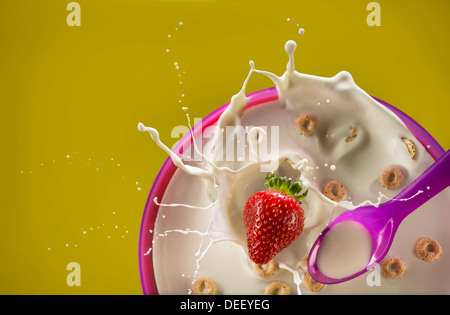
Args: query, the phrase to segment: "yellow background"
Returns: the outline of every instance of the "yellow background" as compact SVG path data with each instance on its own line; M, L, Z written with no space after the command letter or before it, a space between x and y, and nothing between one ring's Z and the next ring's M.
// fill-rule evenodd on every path
M171 145L176 141L169 135L175 126L186 125L186 118L181 106L188 106L191 118L202 117L229 100L240 88L249 69L248 60L254 60L257 68L283 74L287 60L283 44L290 39L297 40L296 65L300 72L330 77L342 70L348 70L361 88L401 109L425 127L447 151L450 145L449 121L449 64L450 0L415 1L381 0L381 26L369 27L366 22L368 1L285 0L269 1L217 1L81 0L81 26L69 27L66 22L68 1L54 0L41 1L1 0L0 5L0 114L1 147L0 294L141 294L137 255L140 220L151 184L166 156L151 140L148 134L138 133L137 123L141 121L158 129L164 142ZM81 267L81 286L67 286L68 262L78 262ZM247 91L254 91L273 85L267 78L254 74ZM306 29L303 37L297 33L300 27Z

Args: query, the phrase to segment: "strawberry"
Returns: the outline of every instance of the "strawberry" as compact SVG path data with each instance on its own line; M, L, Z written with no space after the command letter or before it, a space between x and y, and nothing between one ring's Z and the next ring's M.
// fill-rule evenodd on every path
M302 233L304 224L304 211L300 205L301 201L307 194L308 190L301 194L302 188L299 183L291 183L291 179L276 177L272 172L267 175L265 185L269 190L257 192L248 199L244 207L243 214L244 225L246 232L249 257L254 263L261 264L266 264L272 259L281 251L288 246Z

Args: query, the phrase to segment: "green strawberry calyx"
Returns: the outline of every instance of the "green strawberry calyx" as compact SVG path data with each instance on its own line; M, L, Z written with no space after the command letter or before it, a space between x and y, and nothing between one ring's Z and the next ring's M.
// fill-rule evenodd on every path
M284 194L288 195L292 197L300 204L302 199L306 197L308 193L308 188L302 193L303 187L297 182L291 183L291 179L284 177L276 177L274 173L272 172L267 174L266 178L265 187L271 190L275 190L279 191Z

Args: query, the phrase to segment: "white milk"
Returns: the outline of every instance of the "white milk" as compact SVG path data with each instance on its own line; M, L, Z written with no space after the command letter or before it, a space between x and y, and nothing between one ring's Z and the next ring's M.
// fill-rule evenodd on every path
M319 249L317 259L317 266L322 273L327 276L336 279L344 278L366 269L371 257L372 251L372 240L368 231L360 224L353 221L347 221L338 224L331 229L325 236Z

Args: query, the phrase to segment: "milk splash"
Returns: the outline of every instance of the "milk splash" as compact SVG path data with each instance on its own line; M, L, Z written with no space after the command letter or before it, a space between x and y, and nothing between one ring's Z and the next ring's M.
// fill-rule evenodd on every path
M255 69L254 62L250 61L250 70L240 91L232 97L229 105L221 115L215 127L214 137L206 144L203 152L197 147L195 138L193 135L193 145L196 153L203 157L205 162L204 168L185 164L180 157L161 142L158 131L141 123L138 124L138 130L142 132L148 132L157 145L169 155L176 166L188 174L203 177L210 183L210 187L214 187L214 192L210 191L212 198L212 204L217 202L219 188L226 177L240 178L243 174L249 175L260 172L268 172L277 170L281 158L277 150L273 150L264 157L258 154L257 147L267 141L267 127L260 126L243 128L241 124L241 117L247 103L246 89L249 79L255 71L272 79L279 93L281 99L285 92L291 84L292 77L295 73L294 58L296 43L291 40L286 43L285 49L289 57L286 73L281 78L272 73ZM223 157L234 147L236 138L242 138L241 133L247 134L248 144L250 155L254 157L256 161L245 166L241 169L237 168L238 161ZM242 243L242 237L230 236L230 229L223 226L214 229L214 226L222 224L213 219L213 225L214 234L213 240L230 240ZM303 159L292 153L289 158L294 161L292 167L302 172L309 169L308 159ZM271 139L275 145L271 148L277 148L279 138L272 128ZM231 126L232 132L223 133ZM222 216L214 212L218 219Z
M175 165L187 174L202 177L204 185L197 190L204 194L210 205L203 207L181 204L162 204L156 199L154 204L177 208L194 208L213 214L206 231L172 229L159 234L153 238L153 246L159 237L166 236L170 233L197 234L202 238L197 252L195 276L200 268L200 262L213 243L221 241L230 241L240 245L242 249L246 249L246 238L242 220L242 209L247 199L254 193L263 189L264 178L267 172L284 172L310 192L302 205L305 211L305 224L304 231L290 250L284 251L277 255L280 268L291 272L299 295L302 276L307 272L300 267L300 262L308 253L317 236L339 211L354 209L353 201L342 201L337 203L326 198L321 192L315 174L319 169L321 177L328 177L329 168L320 169L317 161L311 160L310 155L297 146L284 148L277 129L270 129L266 126L242 126L242 115L250 99L246 96L246 90L249 79L255 72L271 79L277 89L279 107L291 115L307 108L315 111L322 110L326 111L328 118L323 121L331 127L325 131L318 131L326 135L325 140L301 138L308 147L316 152L315 157L325 157L330 160L324 164L333 164L332 172L338 174L343 168L334 165L348 163L358 165L352 157L356 152L361 151L373 158L377 157L378 147L369 150L367 145L372 125L360 127L357 139L348 143L344 141L333 143L328 139L343 138L347 137L347 121L332 117L337 110L347 112L357 116L362 120L366 119L360 105L376 108L374 112L379 120L395 120L399 125L398 133L404 132L404 126L397 117L383 108L367 94L356 86L350 74L344 70L331 78L324 78L299 73L295 71L294 55L297 45L293 40L288 40L284 48L289 57L285 72L280 77L270 72L255 69L254 61L250 61L250 69L240 91L232 97L229 105L224 111L214 127L214 134L204 146L199 147L192 133L193 149L203 159L195 165L186 163L160 140L158 131L141 123L137 124L140 132L148 132L156 144L169 155ZM241 141L246 140L250 161L233 160L225 156ZM355 167L356 174L364 174L368 177L358 178L353 174L347 175L358 185L365 185L375 177L372 172L362 172ZM257 149L269 141L277 146L270 152L262 152ZM357 205L379 204L383 196L381 192L376 204L364 198ZM390 163L399 155L394 151L391 156L387 154L383 162ZM373 137L368 142L377 144ZM332 102L342 101L341 106ZM151 247L146 254L151 253ZM279 122L280 126L286 122Z
M204 232L189 230L169 230L156 236L153 241L153 245L160 236L165 236L169 233L194 233L202 237L202 244L205 237L209 236L211 243L223 240L231 240L245 247L245 237L242 232L238 234L232 224L224 224L224 222L230 222L223 210L220 193L220 186L226 192L227 186L234 182L244 181L248 176L277 170L281 158L276 150L271 151L268 159L259 155L257 148L267 141L267 128L260 126L241 128L241 115L248 102L246 94L246 88L251 75L255 72L265 75L273 81L279 93L281 100L284 93L289 87L295 71L293 55L297 44L293 41L287 41L285 49L289 56L286 73L281 78L272 73L255 69L254 62L250 61L250 70L240 91L232 97L229 105L221 115L215 127L214 136L201 152L197 146L193 135L193 145L196 153L203 157L206 163L201 167L189 165L183 162L181 158L161 142L158 131L141 123L137 124L140 132L148 132L155 143L169 155L176 166L188 174L202 177L208 182L206 186L212 187L209 192L212 204L202 209L212 209L213 214L208 231ZM250 156L255 158L256 162L247 165L240 169L236 169L236 161L224 158L229 147L223 148L223 144L235 143L234 138L239 136L239 132L246 134ZM293 169L299 171L299 180L304 178L303 173L309 169L308 160L302 158L295 154L291 154L286 157L291 163ZM209 244L203 252L197 252L197 272L200 267L199 262L210 246ZM271 129L272 143L278 146L278 140L275 131ZM165 204L165 206L198 208L194 206L179 204ZM224 130L231 126L234 132L224 134ZM302 283L297 272L295 278L298 285ZM162 205L155 199L155 204ZM285 268L293 272L287 265ZM146 254L151 253L150 248ZM303 185L307 185L306 180Z

